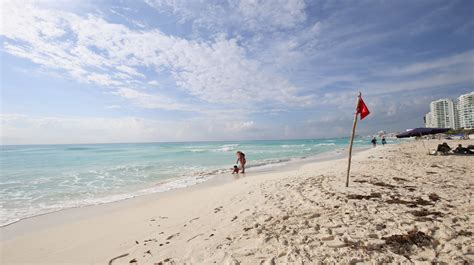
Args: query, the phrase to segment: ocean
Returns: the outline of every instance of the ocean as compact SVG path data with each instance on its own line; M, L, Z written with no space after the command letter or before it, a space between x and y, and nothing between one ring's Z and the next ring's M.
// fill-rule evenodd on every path
M348 145L348 138L337 138L333 139L303 140L203 142L160 143L92 144L62 145L41 145L1 146L0 165L0 227L29 217L68 208L112 202L137 196L191 186L222 175L231 174L231 170L236 160L236 151L241 150L246 154L247 164L247 173L277 168L290 163L323 155L335 155ZM370 147L370 138L357 138L354 143L354 147Z

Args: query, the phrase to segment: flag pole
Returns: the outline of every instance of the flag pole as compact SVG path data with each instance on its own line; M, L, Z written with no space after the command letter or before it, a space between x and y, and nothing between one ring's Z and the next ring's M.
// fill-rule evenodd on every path
M359 103L361 96L361 92L359 92L358 95L356 105L356 110L354 115L354 119L352 129L351 137L350 141L349 150L348 164L346 182L346 187L350 186L349 185L350 168L351 164L351 159L353 142L355 134L355 132L357 121L358 114L357 107Z

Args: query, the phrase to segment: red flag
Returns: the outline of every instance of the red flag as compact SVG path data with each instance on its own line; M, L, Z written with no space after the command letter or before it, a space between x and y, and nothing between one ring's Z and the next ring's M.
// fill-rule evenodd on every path
M359 100L356 111L357 114L360 114L360 120L364 119L364 118L370 114L370 112L364 102L362 98L360 97L359 96Z

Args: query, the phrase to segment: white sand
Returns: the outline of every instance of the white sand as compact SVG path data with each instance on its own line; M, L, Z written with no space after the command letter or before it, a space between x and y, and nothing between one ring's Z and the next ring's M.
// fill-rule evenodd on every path
M203 188L186 189L157 196L149 196L121 203L70 210L34 218L1 229L0 264L107 264L112 258L127 254L114 260L111 264L129 264L133 259L139 264L184 264L216 264L346 263L404 263L419 262L474 263L473 216L474 205L471 201L474 181L474 156L428 156L420 141L400 145L380 147L356 154L353 160L352 178L349 188L344 188L346 159L307 164L296 170L258 175L249 174L235 181ZM414 245L394 245L389 237L395 235L406 235L409 231L418 236ZM350 199L354 195L373 195L371 199ZM426 146L435 148L439 141L425 141ZM463 145L474 144L471 140L462 141ZM453 147L457 142L451 141Z

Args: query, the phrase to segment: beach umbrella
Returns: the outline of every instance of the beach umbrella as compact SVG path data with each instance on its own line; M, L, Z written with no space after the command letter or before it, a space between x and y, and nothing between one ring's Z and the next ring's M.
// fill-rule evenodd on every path
M415 137L419 136L435 134L442 133L446 132L450 130L449 128L414 128L416 129L412 129L400 134L396 135L397 138L402 138Z

